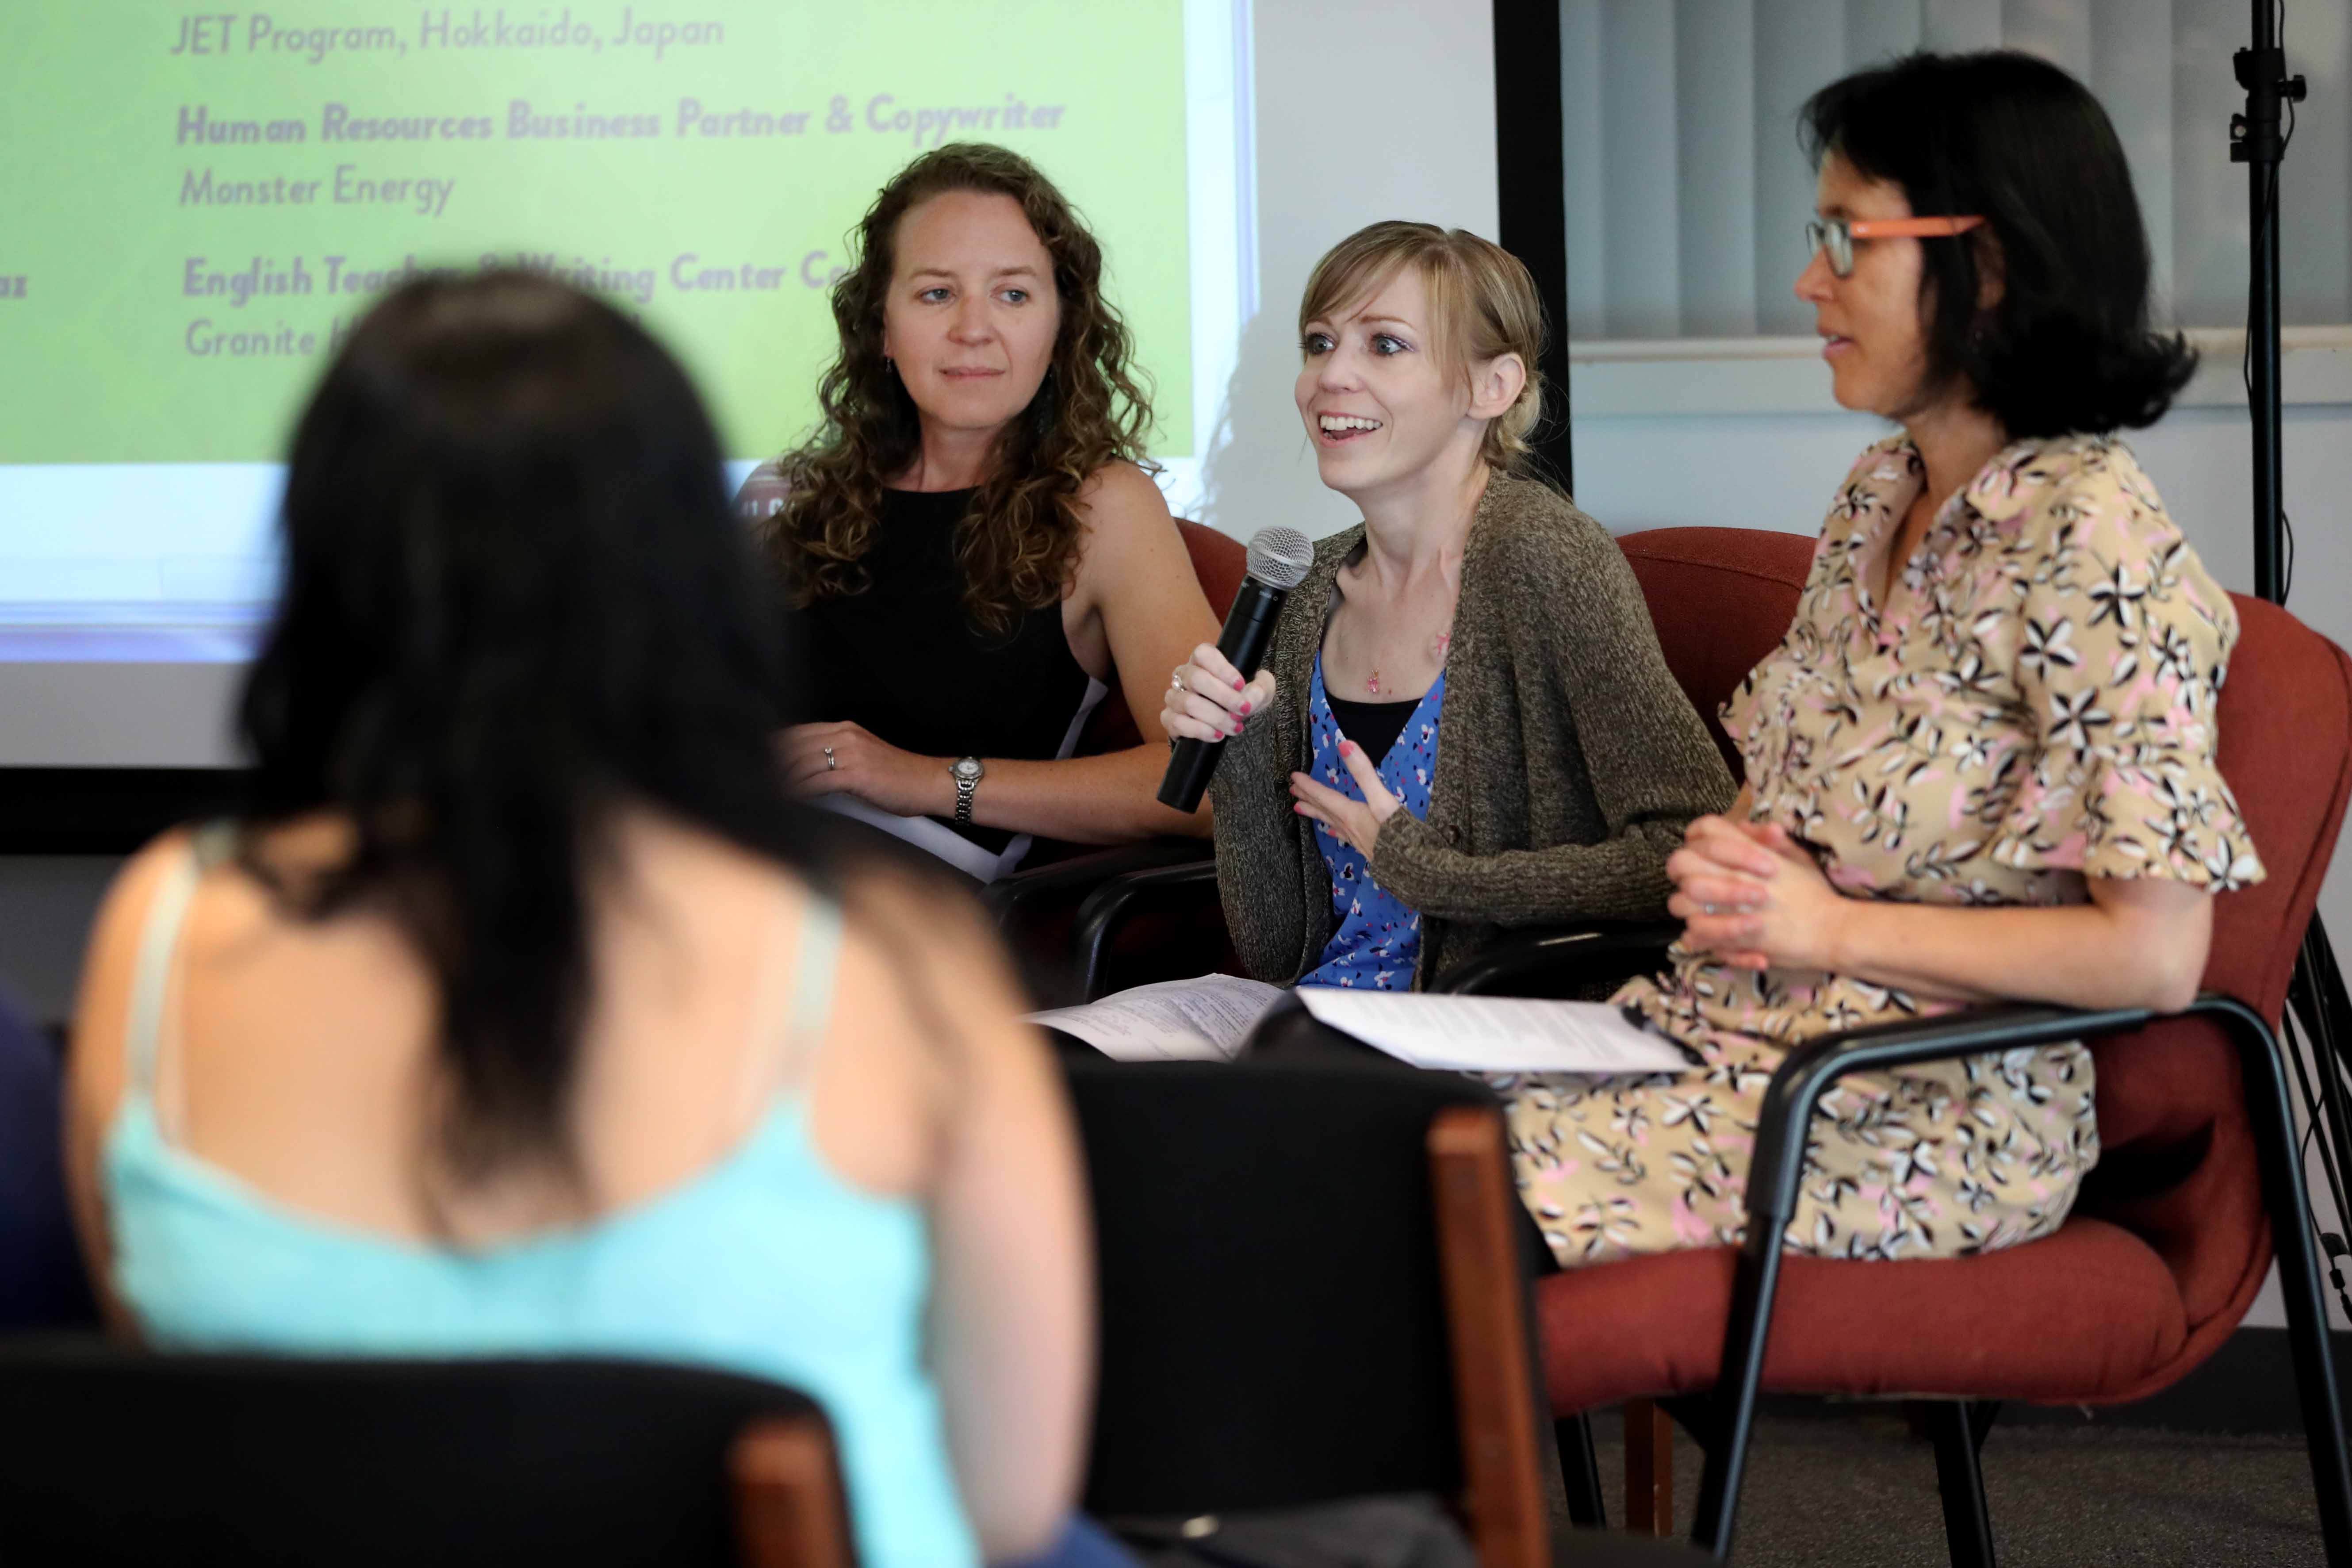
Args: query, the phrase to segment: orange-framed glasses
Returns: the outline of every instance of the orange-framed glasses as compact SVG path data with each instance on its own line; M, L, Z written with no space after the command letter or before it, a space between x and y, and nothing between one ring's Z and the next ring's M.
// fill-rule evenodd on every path
M1809 253L1826 252L1834 276L1850 277L1853 267L1853 241L1886 237L1949 237L1975 229L1986 221L1979 214L1874 220L1810 219L1804 224Z

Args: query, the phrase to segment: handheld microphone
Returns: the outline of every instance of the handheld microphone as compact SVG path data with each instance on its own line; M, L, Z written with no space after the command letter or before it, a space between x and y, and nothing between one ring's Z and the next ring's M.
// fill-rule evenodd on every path
M1275 525L1259 531L1248 542L1246 577L1235 597L1216 647L1246 679L1253 678L1262 664L1278 615L1289 591L1302 582L1313 561L1313 544L1301 531ZM1178 740L1157 797L1160 803L1187 813L1196 810L1222 752L1223 742L1186 738Z

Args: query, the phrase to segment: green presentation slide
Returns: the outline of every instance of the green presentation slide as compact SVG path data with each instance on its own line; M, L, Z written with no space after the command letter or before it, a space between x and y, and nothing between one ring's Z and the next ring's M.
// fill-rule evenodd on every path
M0 8L0 363L8 367L0 464L242 463L275 460L306 391L374 294L421 269L509 265L542 268L599 290L662 335L701 382L732 457L772 455L810 427L815 379L835 351L826 289L846 261L844 239L887 176L921 151L956 139L997 142L1032 157L1082 209L1106 245L1110 285L1156 387L1156 454L1193 451L1182 1L697 0L473 6L426 0L338 0L260 11L192 11L180 0L8 0Z

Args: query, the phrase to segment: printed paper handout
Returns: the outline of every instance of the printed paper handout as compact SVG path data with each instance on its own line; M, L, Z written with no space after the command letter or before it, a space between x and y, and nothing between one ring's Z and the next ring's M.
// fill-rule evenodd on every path
M1135 987L1087 1005L1028 1014L1028 1020L1079 1037L1108 1056L1121 1060L1230 1060L1260 1016L1286 994L1282 988L1239 977L1214 973L1200 977Z
M1617 1074L1690 1071L1696 1061L1671 1039L1641 1026L1607 1004L1371 991L1318 986L1299 988L1297 994L1316 1018L1408 1063L1423 1068L1489 1072L1567 1072Z

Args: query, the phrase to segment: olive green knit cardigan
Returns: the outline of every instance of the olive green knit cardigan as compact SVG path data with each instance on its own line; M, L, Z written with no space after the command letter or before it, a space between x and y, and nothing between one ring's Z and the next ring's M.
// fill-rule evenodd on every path
M1427 820L1399 811L1381 830L1369 868L1373 879L1423 916L1416 990L1494 942L1502 929L1542 922L1658 918L1671 889L1663 867L1692 816L1727 807L1735 789L1702 722L1665 666L1639 585L1606 531L1549 487L1499 475L1489 483L1466 540ZM1293 812L1287 775L1308 767L1307 701L1313 665L1341 567L1363 548L1361 525L1319 542L1311 571L1283 608L1265 664L1279 679L1276 701L1226 747L1212 784L1218 884L1234 945L1253 977L1287 984L1316 966L1332 931L1331 883L1308 823Z

